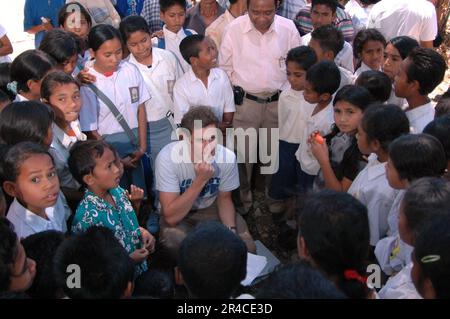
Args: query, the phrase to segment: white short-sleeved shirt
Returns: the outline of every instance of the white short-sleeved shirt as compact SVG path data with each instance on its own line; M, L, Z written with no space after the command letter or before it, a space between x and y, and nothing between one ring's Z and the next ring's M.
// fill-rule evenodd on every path
M176 33L173 32L167 29L166 25L164 25L163 30L165 45L165 49L170 51L175 55L177 59L180 64L183 73L188 71L191 67L184 59L180 51L179 46L182 40L187 36L183 28L182 28ZM156 38L152 38L152 42L154 47L158 47L158 38L154 37ZM191 34L197 34L195 30L188 29Z
M400 211L400 207L404 197L406 190L399 190L389 211L388 216L388 224L389 228L388 232L388 236L394 236L398 234L398 224Z
M0 63L11 62L11 60L9 56L0 56ZM0 26L0 39L7 35L6 29L1 25Z
M146 109L147 121L150 122L157 121L165 118L168 111L174 112L173 94L173 90L176 80L182 75L182 71L178 62L174 54L168 51L154 47L152 50L152 65L149 67L138 62L133 55L128 56L128 61L137 67L141 74L145 82L146 86L152 97L152 98L145 103Z
M297 91L289 88L281 92L278 103L278 120L281 124L279 130L279 139L291 143L299 144L301 142L301 138L303 134L303 130L306 125L307 118L312 112L314 105L306 102L303 96L303 91Z
M435 6L427 0L383 0L374 5L370 13L368 23L368 28L376 28L383 34L387 41L397 36L408 36L420 41L433 41L437 34L437 20Z
M166 192L182 194L191 186L196 177L193 162L179 160L179 155L182 150L189 150L190 146L186 141L177 141L169 144L164 147L158 155L156 161L156 189L160 192ZM220 192L229 192L239 188L239 179L235 153L221 145L217 145L214 160L212 164L215 169L214 177L209 180L196 200L192 208L193 210L206 208L213 204Z
M422 298L415 288L414 284L411 277L411 270L413 265L414 264L410 263L405 267L398 273L394 276L390 277L383 288L378 292L380 299L422 299Z
M297 159L300 163L302 171L310 175L317 175L320 169L320 166L317 160L312 153L309 146L307 142L310 135L312 133L315 131L319 131L320 135L324 136L330 133L334 122L334 111L332 103L329 103L324 109L317 113L312 116L315 106L311 108L311 110L306 119L306 125L303 130L303 136L302 134L300 145L295 155Z
M81 132L79 121L78 120L70 123L71 127L76 136L69 136L54 123L53 123L52 127L53 133L53 139L49 151L52 156L54 160L57 172L61 187L66 187L72 189L79 189L80 187L79 183L75 179L70 172L68 165L68 159L70 155L69 151L72 146L78 141L84 141L87 139L86 135Z
M267 32L263 34L255 28L248 15L248 13L235 19L225 28L220 49L219 58L220 68L226 71L233 85L241 86L247 92L252 94L271 93L275 92L284 88L288 83L286 75L286 56L290 49L297 47L301 45L301 39L298 31L293 21L276 15Z
M367 166L360 172L353 182L347 192L363 203L368 208L368 214L370 233L370 245L375 246L379 240L385 236L388 230L388 213L393 203L398 191L390 187L387 178L385 170L385 163L379 162L375 154L371 154L369 157Z
M79 116L80 127L83 132L93 131L97 130L98 126L98 119L97 115L99 110L99 101L95 93L89 88L84 85L80 87L80 95L82 103Z
M339 88L340 90L343 86L353 84L355 81L354 75L348 70L340 66L338 66L338 68L340 72L341 77L340 82Z
M363 62L361 62L361 66L355 71L354 76L354 81L356 82L357 79L363 72L373 70ZM379 71L381 71L380 69Z
M406 111L406 115L409 121L410 125L410 133L417 134L422 133L426 125L430 123L434 119L435 111L433 106L431 102L426 104L415 108L411 110Z
M90 73L96 77L95 85L114 103L116 107L123 116L131 129L138 128L138 106L148 101L151 97L146 87L142 76L136 67L128 62L122 61L119 66L117 71L111 76L107 77L94 69L93 65L89 65ZM107 105L98 97L98 106L89 104L84 104L81 112L85 114L79 118L86 123L82 124L83 129L90 127L89 131L97 130L100 135L106 135L123 132L125 132L112 113Z
M70 209L62 192L61 191L55 205L51 207L46 208L45 212L49 220L47 220L35 214L24 207L15 198L9 209L7 214L7 218L14 226L14 230L19 238L25 238L33 234L49 230L53 230L60 231L64 233L67 231L67 227L66 222L70 215Z
M218 119L222 122L223 113L236 112L234 101L234 97L232 87L227 75L223 70L216 68L212 68L208 77L208 84L207 88L202 81L198 78L191 69L178 79L174 87L174 122L179 125L184 114L188 112L190 108L198 106L205 106L210 107Z
M346 69L347 70L352 74L354 73L353 56L353 48L351 44L346 41L344 41L344 45L342 49L338 53L333 61L337 64L336 65ZM311 32L301 37L303 45L308 45L311 40Z

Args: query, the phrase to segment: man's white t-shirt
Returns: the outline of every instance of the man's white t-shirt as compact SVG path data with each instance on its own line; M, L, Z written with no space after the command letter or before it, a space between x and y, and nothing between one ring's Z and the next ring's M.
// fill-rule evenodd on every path
M189 153L190 145L185 141L176 141L165 146L158 155L155 166L156 188L159 192L166 192L182 194L191 186L196 177L194 165L190 160L183 160L182 152ZM191 208L193 210L206 208L212 205L220 192L227 192L235 190L239 187L239 180L238 171L235 154L230 150L220 145L216 146L214 161L212 163L215 169L215 173L205 186Z

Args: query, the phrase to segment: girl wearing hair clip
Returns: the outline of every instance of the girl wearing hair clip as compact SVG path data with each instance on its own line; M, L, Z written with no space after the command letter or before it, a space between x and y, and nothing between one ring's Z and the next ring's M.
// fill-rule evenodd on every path
M386 284L379 292L380 299L421 299L421 295L425 297L430 297L422 291L422 289L429 290L430 286L430 282L427 284L417 278L417 266L421 267L426 270L425 273L430 276L439 283L446 283L447 287L446 297L440 298L449 298L450 294L450 276L449 257L450 253L449 249L450 209L450 183L441 178L426 177L415 181L411 185L406 192L401 204L398 225L399 234L402 241L411 246L415 247L416 269L412 271L413 267L413 262L411 261L399 272L395 275L390 277ZM447 217L446 227L444 232L439 232L443 229L441 225L436 225L436 229L432 229L425 238L418 236L423 226L427 224L435 218ZM446 269L441 269L438 263L441 259L440 254L446 257L446 262L443 260ZM444 273L447 272L447 277L439 275L433 271ZM441 243L445 238L447 239L447 247ZM419 287L419 292L415 289Z
M54 67L54 63L53 59L43 52L39 50L29 50L24 52L14 59L11 65L10 74L11 82L7 84L7 88L12 94L16 95L16 101L40 101L40 95L41 83L43 79Z
M417 290L424 299L450 299L450 231L450 210L447 210L447 213L442 216L434 217L420 232L416 240L416 246L413 255L413 265L411 273L412 279Z

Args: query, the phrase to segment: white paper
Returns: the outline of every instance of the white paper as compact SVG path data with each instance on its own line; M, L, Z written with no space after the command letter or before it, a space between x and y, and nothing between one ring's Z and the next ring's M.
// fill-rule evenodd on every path
M265 267L267 263L267 258L264 256L255 255L250 253L247 253L247 271L246 278L240 283L244 286L248 286L260 275L262 271Z

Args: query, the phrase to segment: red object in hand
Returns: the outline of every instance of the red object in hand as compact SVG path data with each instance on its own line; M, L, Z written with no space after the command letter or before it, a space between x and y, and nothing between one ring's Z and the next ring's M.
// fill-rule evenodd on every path
M321 134L317 132L314 137L315 141L320 144L323 145L325 141L324 138L320 135Z

